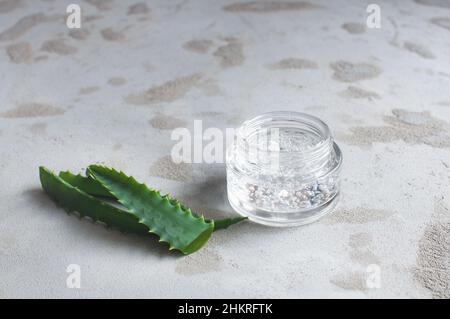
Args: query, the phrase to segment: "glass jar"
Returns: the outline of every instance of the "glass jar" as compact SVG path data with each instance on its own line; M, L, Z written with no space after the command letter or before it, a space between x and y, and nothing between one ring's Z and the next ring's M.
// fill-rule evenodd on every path
M263 114L245 122L237 129L234 143L227 148L227 191L230 204L238 213L257 223L273 226L294 226L310 223L325 215L334 209L338 201L340 186L340 180L339 175L342 162L342 153L334 141L327 125L318 118L304 113L282 111Z

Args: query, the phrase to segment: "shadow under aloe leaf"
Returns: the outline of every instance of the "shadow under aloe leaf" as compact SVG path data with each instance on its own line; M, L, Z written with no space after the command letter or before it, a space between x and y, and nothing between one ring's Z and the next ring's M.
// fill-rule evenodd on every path
M212 175L208 175L202 176L201 180L193 183L189 183L189 186L184 188L179 195L180 200L197 213L204 214L206 218L222 218L229 217L236 214L228 205L226 194L226 177L221 174L216 174ZM227 215L210 213L206 211L209 208L217 211L221 211L220 207L224 206L225 203L231 213ZM199 211L195 209L200 209Z
M80 241L90 242L95 241L106 240L114 242L114 245L121 246L125 245L135 249L139 249L146 253L150 252L155 254L160 257L164 257L168 256L177 257L184 255L177 251L169 251L168 244L158 242L158 236L152 234L140 235L128 233L124 233L116 229L108 227L100 222L95 222L88 218L79 218L78 213L72 212L67 214L72 218L72 225L80 235ZM24 191L23 195L29 199L36 206L47 212L48 218L53 218L52 212L56 211L59 213L66 212L65 209L53 202L44 191L38 188L34 188ZM87 231L90 226L92 229ZM75 216L78 220L75 222Z

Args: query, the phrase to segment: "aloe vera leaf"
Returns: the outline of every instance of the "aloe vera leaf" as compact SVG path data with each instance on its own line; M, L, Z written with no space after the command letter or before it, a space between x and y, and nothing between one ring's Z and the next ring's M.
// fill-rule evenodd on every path
M144 225L139 223L136 216L126 211L121 210L89 195L83 191L71 185L64 180L53 173L45 167L39 167L40 180L43 188L48 196L68 212L78 212L82 218L86 216L91 218L95 221L100 221L106 224L107 226L116 228L123 232L142 234L148 234L148 228Z
M214 221L206 222L204 218L195 216L188 210L183 210L179 204L173 205L169 200L167 196L161 196L157 191L149 189L145 184L138 183L135 179L115 170L101 166L95 165L91 165L88 169L88 174L97 180L127 208L130 212L139 218L139 222L149 227L150 232L154 233L160 237L160 241L167 242L170 246L170 250L175 249L180 251L185 254L189 254L194 252L201 248L209 239L214 229Z
M225 229L232 225L240 222L249 218L241 216L240 216L239 217L235 217L217 220L214 220L214 224L215 228L214 231L218 230Z
M95 196L99 196L108 198L117 199L114 195L109 192L100 182L91 177L87 177L80 175L75 175L70 172L66 171L64 172L60 172L59 176L64 180L73 186L91 195ZM218 219L205 219L206 222L214 221L214 231L218 230L225 229L232 225L240 222L247 219L247 217L240 217L234 217L217 220ZM162 197L167 197L171 204L175 206L179 204L183 211L191 210L183 204L178 200L174 198L169 197L169 195L165 195ZM199 217L199 215L191 211L192 215Z
M98 181L91 177L86 177L79 174L76 175L68 171L63 171L59 173L59 177L66 181L66 182L79 189L93 196L103 197L117 200L117 198L112 194ZM169 195L165 195L162 197L167 197L172 204L175 205L179 204L183 210L187 210L187 207L186 207L176 199L170 198Z
M92 178L83 176L79 174L76 175L68 171L63 171L59 173L59 177L71 185L81 190L90 195L115 199L115 197L99 182Z

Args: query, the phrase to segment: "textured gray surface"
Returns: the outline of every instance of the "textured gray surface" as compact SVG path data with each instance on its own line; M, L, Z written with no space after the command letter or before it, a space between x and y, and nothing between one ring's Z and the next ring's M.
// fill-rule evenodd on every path
M63 18L68 1L1 0L0 5L0 182L0 297L425 297L450 298L450 119L450 1L381 1L382 29L365 28L366 8L360 1L322 1L312 4L279 1L242 4L225 1L148 1L146 6L136 1L91 0L82 3L83 25L80 31L68 31ZM122 169L151 185L184 199L189 205L208 216L233 214L226 201L224 166L190 165L173 166L169 154L174 142L170 140L171 129L180 126L192 127L194 119L202 119L205 127L231 127L263 111L284 110L306 111L327 121L344 151L343 194L338 211L316 223L302 228L276 229L246 223L216 234L201 252L181 258L166 253L165 248L150 240L120 234L65 214L41 192L37 174L39 164L55 170L69 169L77 172L91 163L100 162ZM81 268L81 289L66 288L66 266L77 263ZM380 266L381 288L369 289L366 283L370 263Z

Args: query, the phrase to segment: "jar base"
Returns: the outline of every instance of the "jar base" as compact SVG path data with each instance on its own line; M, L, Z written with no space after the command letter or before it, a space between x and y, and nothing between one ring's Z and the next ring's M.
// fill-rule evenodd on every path
M242 216L247 217L250 221L267 226L282 227L291 227L305 225L314 222L332 212L338 204L340 196L338 192L335 196L321 206L308 210L304 210L297 212L280 212L257 209L248 209L242 205L239 201L235 202L234 197L228 194L228 200L233 209Z

